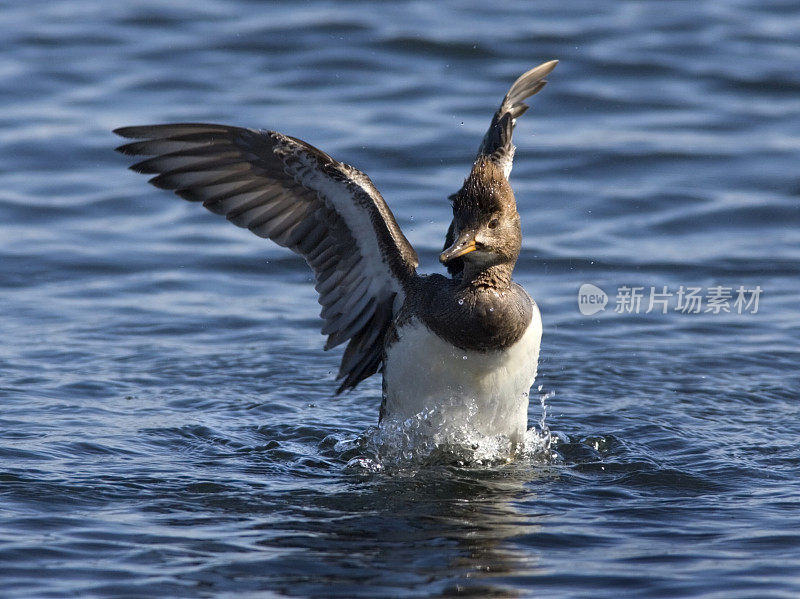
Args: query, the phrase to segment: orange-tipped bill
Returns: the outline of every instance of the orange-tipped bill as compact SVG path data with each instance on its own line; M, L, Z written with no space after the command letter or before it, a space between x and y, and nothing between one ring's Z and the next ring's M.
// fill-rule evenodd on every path
M445 264L454 259L465 255L478 249L475 239L475 231L468 231L461 234L455 242L448 248L440 254L440 262Z

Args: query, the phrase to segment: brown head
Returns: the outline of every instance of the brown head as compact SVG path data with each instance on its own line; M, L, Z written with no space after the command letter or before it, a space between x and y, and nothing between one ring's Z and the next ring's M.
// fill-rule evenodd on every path
M475 163L470 174L459 191L453 197L453 205L455 242L440 255L440 260L443 264L460 257L464 262L464 274L480 272L496 266L505 266L510 280L510 272L518 258L521 246L521 232L520 221L513 192L501 169L488 157L481 157Z

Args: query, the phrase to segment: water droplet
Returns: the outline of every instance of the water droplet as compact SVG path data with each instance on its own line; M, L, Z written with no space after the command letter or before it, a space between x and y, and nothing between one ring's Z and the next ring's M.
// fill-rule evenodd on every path
M465 355L463 356L462 357L463 360L467 360L468 358L469 357Z
M459 305L463 305L464 301L463 299L459 299L458 302Z

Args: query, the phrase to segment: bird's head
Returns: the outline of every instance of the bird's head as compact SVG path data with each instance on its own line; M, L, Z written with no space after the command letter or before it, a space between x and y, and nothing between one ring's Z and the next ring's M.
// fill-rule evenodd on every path
M513 192L501 169L487 157L481 157L475 163L462 188L452 197L455 242L440 254L440 260L444 265L460 257L471 270L482 270L499 265L514 265L519 255L521 246L521 232L520 221Z

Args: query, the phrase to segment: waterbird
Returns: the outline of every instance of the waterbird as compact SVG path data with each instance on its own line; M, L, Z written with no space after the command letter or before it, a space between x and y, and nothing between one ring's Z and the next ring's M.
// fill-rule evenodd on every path
M122 127L113 132L132 141L116 149L123 154L149 157L130 166L133 171L155 175L148 182L224 216L234 224L302 255L315 274L327 350L347 342L336 379L340 382L336 394L355 388L360 382L381 370L383 379L379 420L411 418L428 410L460 411L474 433L519 442L527 429L528 394L536 376L543 324L537 304L511 276L522 245L520 218L509 180L515 149L511 138L517 120L529 107L524 101L541 90L558 61L550 60L524 73L511 85L480 144L475 161L461 188L450 197L453 215L440 257L450 276L417 274L418 258L385 201L366 174L299 139L274 131L205 123L183 123Z

